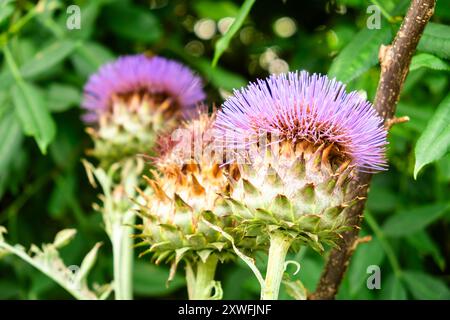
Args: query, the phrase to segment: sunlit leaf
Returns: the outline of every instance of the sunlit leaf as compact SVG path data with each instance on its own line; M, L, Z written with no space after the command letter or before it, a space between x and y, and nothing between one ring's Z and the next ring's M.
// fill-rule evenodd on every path
M4 3L0 4L0 24L10 17L10 16L14 11L14 6L11 4L2 4Z
M378 54L380 46L389 42L391 38L391 32L389 28L385 27L384 28L371 30L366 28L362 29L353 39L339 54L333 61L328 73L329 77L335 77L339 80L345 82L349 82L359 76L370 68L378 63Z
M448 152L450 145L450 93L440 104L428 124L426 128L418 140L415 149L416 160L414 170L414 178L417 178L417 175L424 166L441 158Z
M435 70L439 70L448 71L450 70L450 64L431 54L426 53L422 53L414 56L412 59L410 67L410 71L412 71L421 68L427 68Z
M64 60L77 47L78 43L70 40L63 40L61 41L57 40L37 53L32 59L27 61L20 69L21 74L25 78L29 78L34 77L44 72L55 65Z
M236 4L231 1L203 0L196 0L193 4L194 9L199 17L212 19L217 20L226 17L234 17L239 13L239 8Z
M35 138L41 152L45 154L48 146L54 138L56 133L55 124L46 106L41 92L40 92L33 86L24 82L14 86L12 90L12 96L15 107L16 113L21 123L24 133Z
M418 45L418 50L434 54L438 56L446 59L450 58L450 26L441 24L434 23L430 22L426 27L420 41Z

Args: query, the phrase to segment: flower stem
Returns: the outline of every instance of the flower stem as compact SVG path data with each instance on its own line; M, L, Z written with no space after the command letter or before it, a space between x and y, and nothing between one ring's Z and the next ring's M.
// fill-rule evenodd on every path
M190 299L193 300L206 300L211 298L211 291L218 259L214 254L211 254L204 263L203 261L197 261L197 271L195 279L192 290L190 290L191 294Z
M115 296L116 300L132 300L132 272L134 255L133 254L133 241L131 237L134 229L128 225L134 224L135 217L133 212L130 211L126 213L122 224L117 223L113 228L112 241L113 253L114 275Z
M261 300L277 300L282 279L285 267L285 262L286 256L292 242L292 239L281 233L276 231L270 235L270 243L268 263L264 286L261 293Z

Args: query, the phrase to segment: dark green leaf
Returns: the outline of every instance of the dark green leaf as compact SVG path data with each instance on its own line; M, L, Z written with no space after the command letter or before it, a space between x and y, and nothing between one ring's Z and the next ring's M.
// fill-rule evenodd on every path
M20 288L14 280L6 279L2 279L0 282L0 299L4 300L9 299L19 299L20 292Z
M356 78L373 66L378 63L378 52L381 44L385 44L391 40L391 32L389 28L385 27L385 28L371 30L366 28L362 29L344 49L339 54L334 60L329 70L328 75L346 83Z
M428 124L425 130L420 137L415 148L415 152L416 160L414 170L414 178L417 178L417 175L424 166L439 159L444 156L449 149L450 145L450 93L440 104Z
M390 274L387 278L387 279L382 285L380 294L380 298L384 300L406 300L407 298L407 293L404 285L401 281L401 280L396 277L392 274Z
M34 137L42 153L46 153L48 145L54 138L56 133L55 124L46 106L41 92L31 85L25 82L16 84L11 91L16 113L21 123L24 134Z
M450 299L450 292L445 282L439 279L422 272L418 271L406 271L403 273L403 277L408 288L410 293L412 294L414 298L424 300L445 300Z
M445 260L440 251L439 247L434 241L426 232L422 230L413 234L407 237L407 241L412 245L415 250L418 250L419 253L423 255L430 254L434 260L441 270L444 270L445 266Z
M71 107L76 106L80 104L81 98L80 90L75 87L62 84L54 83L49 86L47 95L48 101L48 107L50 111L55 112L62 112L67 110Z
M447 203L438 203L429 205L412 208L396 214L391 217L384 223L383 228L384 233L388 236L399 237L413 234L414 233L425 228L434 221L443 215L448 210L449 206Z
M145 9L129 4L124 4L117 2L112 6L107 8L106 12L108 19L106 20L110 29L115 33L125 39L132 40L144 43L152 43L158 40L162 35L162 31L160 23L153 13L149 9Z
M51 194L50 199L48 205L48 210L52 217L57 218L61 218L70 206L70 202L74 197L75 187L75 177L71 174L64 176L59 176L56 180L56 185Z

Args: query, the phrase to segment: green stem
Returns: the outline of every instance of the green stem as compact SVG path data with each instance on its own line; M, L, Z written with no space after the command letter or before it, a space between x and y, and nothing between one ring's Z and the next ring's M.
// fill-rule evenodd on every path
M214 280L214 277L218 261L217 255L211 254L204 263L201 261L197 262L197 271L194 283L189 284L191 287L189 291L191 292L190 300L208 300L211 296L212 285Z
M132 274L134 255L132 235L134 231L130 225L134 225L135 216L133 212L130 211L125 213L124 219L121 224L118 223L113 226L112 235L113 261L115 296L116 300L132 300Z
M261 300L277 300L282 279L284 273L286 256L292 242L292 240L288 237L279 232L274 232L270 238L270 243L268 263L264 286L261 293Z

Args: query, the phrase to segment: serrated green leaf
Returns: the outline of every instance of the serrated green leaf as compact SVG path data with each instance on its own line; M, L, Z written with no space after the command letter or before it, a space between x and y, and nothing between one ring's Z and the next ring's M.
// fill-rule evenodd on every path
M416 299L427 300L445 300L450 299L450 291L444 281L419 271L404 271L403 275L406 285L410 292Z
M29 250L18 244L14 245L11 245L4 240L3 233L6 233L6 229L2 226L0 226L0 251L4 251L13 254L40 271L48 277L57 283L76 298L84 300L97 299L99 298L94 292L90 290L85 281L76 283L73 280L72 270L67 267L66 266L54 244L43 244L41 248L34 244L32 244ZM89 269L89 265L92 261L92 251L87 255L91 257L86 262L83 262L85 269ZM83 270L83 264L81 268Z
M384 224L382 228L386 236L399 237L413 234L414 233L425 228L444 214L449 208L449 204L445 203L437 203L413 208L398 213L390 217Z
M440 104L428 124L426 128L418 140L415 149L415 154L416 160L414 170L414 178L416 179L418 174L423 167L428 164L440 159L448 152L450 145L450 93Z
M214 58L213 56L212 66L216 66L220 57L229 46L231 40L243 24L251 9L256 0L245 0L240 9L238 14L235 19L233 23L225 34L216 42L215 47Z
M45 105L41 92L30 84L24 81L11 54L8 47L4 46L3 50L8 67L15 80L15 84L12 89L12 98L15 108L15 112L21 124L23 132L26 134L34 137L42 153L45 154L48 146L55 136L56 132L56 127L54 122Z
M78 43L70 40L57 40L37 53L34 57L26 62L20 69L21 74L25 78L30 78L35 77L39 75L57 64L62 61L71 54L73 50L77 47Z
M412 59L410 67L410 71L412 71L421 68L427 68L435 70L448 71L450 70L450 65L446 62L435 56L431 54L425 53L422 53L415 55Z
M434 54L442 58L446 59L450 58L450 26L445 25L431 22L426 25L426 27L420 41L418 45L418 50Z
M356 78L373 66L378 63L378 54L381 44L387 44L391 39L391 32L389 28L385 27L380 29L373 29L373 30L365 28L358 32L351 42L344 48L334 60L328 73L329 77L335 77L339 80L347 83Z

